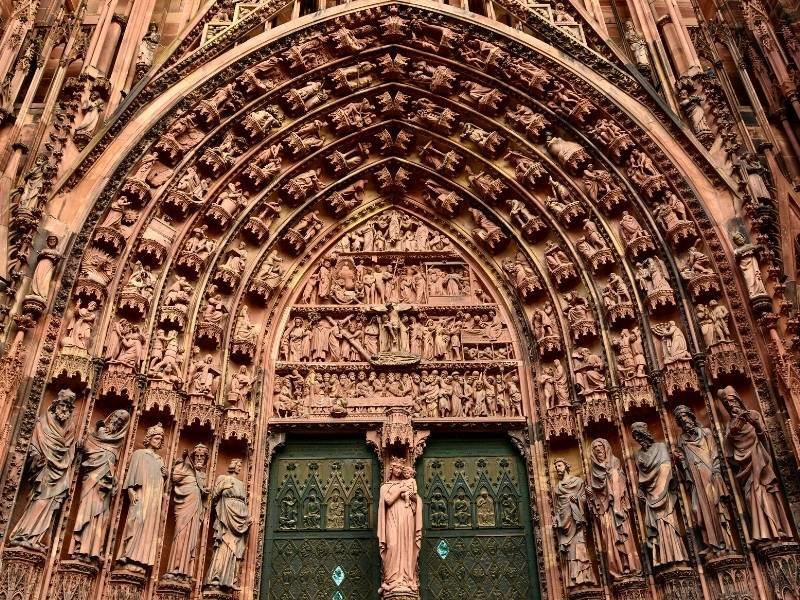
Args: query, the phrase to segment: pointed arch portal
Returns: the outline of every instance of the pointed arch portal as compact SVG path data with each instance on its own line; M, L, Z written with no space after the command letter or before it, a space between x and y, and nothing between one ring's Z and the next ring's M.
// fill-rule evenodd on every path
M155 519L164 536L146 564L119 563L136 509L118 490L108 493L97 558L74 554L76 512L90 482L77 469L49 530L20 550L13 530L27 519L29 488L19 468L5 477L1 521L10 523L3 560L25 571L33 598L80 580L91 597L150 597L376 598L381 579L376 520L381 485L396 458L415 468L423 523L419 590L383 590L386 599L481 597L485 598L647 597L653 581L664 597L720 597L789 584L784 566L798 558L789 519L761 538L752 526L752 505L731 464L719 467L731 540L712 551L690 487L682 477L668 515L640 501L636 483L646 475L632 423L643 423L667 458L681 438L674 407L689 406L716 444L727 443L729 415L715 393L728 385L771 434L776 471L793 467L754 334L753 319L771 308L758 272L757 246L736 237L741 221L713 221L706 205L732 214L738 193L664 109L648 84L611 53L599 54L554 28L547 40L435 2L358 2L341 5L229 44L224 34L199 51L196 66L178 60L150 73L91 144L78 167L54 186L58 218L83 224L66 249L55 287L27 295L22 307L41 323L39 341L29 354L32 373L10 459L23 464L37 415L43 415L61 389L73 390L80 438L117 408L131 413L130 433L119 450L116 479L123 482L149 427L162 424L164 465L187 465L200 443L208 449L208 464L191 466L212 491L192 535L197 551L174 571L177 503L173 468ZM226 535L220 518L221 483L239 478L252 523ZM583 484L612 462L619 508L610 517L595 486L586 505ZM785 480L774 511L797 510L797 483ZM656 516L675 532L671 552L652 554L665 532L652 530ZM591 441L600 438L616 459L604 463Z

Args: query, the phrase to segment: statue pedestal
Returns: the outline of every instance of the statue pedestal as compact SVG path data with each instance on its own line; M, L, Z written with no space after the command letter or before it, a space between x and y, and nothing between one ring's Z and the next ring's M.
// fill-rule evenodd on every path
M97 563L78 560L65 560L59 564L55 580L55 596L58 598L68 598L72 600L88 600L92 595L92 588L99 570Z
M648 591L648 583L646 579L638 576L631 576L613 582L612 587L613 593L613 597L619 600L640 600L651 597Z
M156 588L155 596L156 600L188 600L192 591L192 580L188 578L180 578L167 576L160 580Z
M756 551L764 567L771 587L776 598L789 598L800 589L800 544L793 541L784 540L784 541L777 540L773 542L760 543L755 546Z
M705 565L707 572L712 575L709 579L711 583L712 593L715 600L722 600L730 598L736 598L742 600L748 600L754 598L753 590L757 589L754 585L748 562L744 557L737 554L728 554L706 560Z
M667 565L656 568L656 581L661 586L664 598L702 598L702 592L700 588L700 583L696 571L684 563L674 563L676 564Z
M109 577L109 583L105 591L104 598L107 600L116 600L124 598L128 599L137 598L143 596L145 584L147 580L147 575L143 568L142 570L121 566L112 571Z
M568 596L570 600L599 600L605 597L604 589L598 587L581 585L583 586L568 589Z
M40 580L46 556L44 551L15 546L5 549L2 555L2 564L0 572L0 589L10 598L18 598L22 600L29 600L37 597Z
M225 589L214 586L204 587L202 594L202 598L205 600L236 600L239 596L238 591L230 589Z
M420 600L419 592L397 591L395 592L387 592L383 594L382 599L385 600Z

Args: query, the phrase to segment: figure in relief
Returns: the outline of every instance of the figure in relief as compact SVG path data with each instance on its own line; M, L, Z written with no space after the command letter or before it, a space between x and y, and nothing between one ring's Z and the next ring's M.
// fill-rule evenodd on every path
M213 529L214 551L206 574L205 585L225 589L235 589L238 564L244 556L247 535L251 524L246 487L243 481L239 478L242 468L242 459L233 459L229 464L227 474L218 476L214 485L213 499L216 503Z
M662 361L665 366L675 362L691 360L691 355L688 350L687 342L684 334L682 330L678 328L674 321L669 321L668 323L656 324L651 327L654 334L661 338L662 352Z
M67 327L66 336L60 341L63 348L73 347L88 351L88 346L91 335L92 328L97 318L98 308L97 302L91 301L84 307L79 303L76 308L72 318Z
M754 299L762 297L768 296L761 274L760 266L756 255L760 247L753 244L748 244L744 236L740 231L733 235L732 240L735 245L734 253L737 259L740 271L743 277L750 299Z
M603 546L607 567L613 579L618 579L640 573L642 569L637 547L637 539L633 532L630 513L631 505L625 472L619 459L614 455L610 443L605 439L599 438L592 441L590 457L591 463L587 492L589 507L594 516Z
M649 431L646 423L636 422L631 425L631 435L640 446L635 456L638 478L639 496L645 506L645 524L647 536L647 543L652 553L652 562L655 567L686 561L688 557L679 527L679 520L676 510L677 497L675 492L676 484L673 478L672 463L666 443L656 441Z
M784 539L792 536L788 519L781 500L782 495L777 475L774 469L770 443L763 418L759 412L747 408L738 394L731 385L717 391L717 397L730 416L730 420L725 429L725 439L733 453L728 459L733 466L736 479L744 495L747 509L750 519L751 538L758 541L767 540Z
M596 583L585 537L587 522L585 511L586 499L585 484L583 478L571 474L569 464L563 459L557 458L554 462L554 467L558 481L555 490L554 506L555 512L554 526L557 533L559 550L566 563L566 584L568 588L587 584L591 585Z
M696 527L700 530L703 545L702 552L719 552L735 550L728 510L725 500L728 496L722 476L722 460L710 429L701 426L693 412L686 405L679 405L672 411L681 430L675 454L676 462L682 470L691 492L691 507Z
M649 57L646 43L644 39L636 30L632 21L627 19L624 28L625 28L624 37L627 42L632 55L637 66L641 69L650 70Z
M156 452L162 447L164 439L164 428L159 424L147 429L143 442L143 448L133 451L123 487L128 493L129 505L117 562L133 570L141 571L154 565L160 541L160 514L164 484L167 472L162 459Z
M57 236L49 235L46 240L46 247L38 252L36 267L32 276L29 296L34 296L43 302L47 301L50 284L55 270L56 263L60 260L61 256L56 250L59 240Z
M228 393L228 408L248 411L248 402L253 385L253 377L246 365L241 365L236 373L232 376Z
M95 430L88 435L84 444L81 466L82 474L78 510L73 528L73 535L70 546L70 554L99 560L103 555L103 547L111 516L111 499L117 488L116 474L121 450L129 427L130 415L126 410L119 409L113 412L104 420L97 423Z
M206 468L209 455L209 449L204 444L197 444L190 453L185 449L181 459L175 461L172 471L174 514L174 533L169 556L167 574L174 577L190 577L194 576L201 530L205 511L204 503L209 491L206 486Z
M45 413L36 422L26 458L26 470L32 482L31 494L24 512L10 535L10 544L33 548L46 549L53 524L70 487L75 465L76 442L75 435L75 424L73 418L75 394L67 389L62 389Z
M422 531L422 500L418 494L414 471L400 460L396 459L390 464L388 480L381 486L378 513L378 536L382 566L382 582L378 594L417 593L419 586L417 567L417 559L421 545Z

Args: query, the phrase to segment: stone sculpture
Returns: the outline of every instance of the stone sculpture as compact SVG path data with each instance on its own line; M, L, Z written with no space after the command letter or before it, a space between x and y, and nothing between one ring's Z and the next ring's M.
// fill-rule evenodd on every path
M164 428L159 424L147 429L143 442L143 447L133 452L123 487L127 491L129 500L127 516L122 535L117 562L130 570L143 572L145 568L154 566L160 542L160 516L164 484L167 472L162 459L156 452L162 447L164 439Z
M730 517L726 503L727 492L722 477L722 459L715 443L712 431L700 425L695 414L686 405L679 405L672 411L681 430L675 454L676 461L680 467L691 491L691 505L695 526L699 529L704 547L703 552L718 553L735 549L731 528Z
M730 416L730 420L725 429L725 439L733 454L728 458L734 467L736 479L744 495L746 507L750 518L750 533L752 538L758 541L784 539L791 536L791 530L787 516L781 500L781 493L777 475L774 469L770 443L767 434L763 417L756 411L747 408L741 398L731 385L717 391L717 397Z
M175 462L172 470L174 526L174 533L169 556L167 574L174 577L190 577L194 576L198 548L205 510L204 503L209 491L206 487L206 467L209 455L209 449L204 444L197 444L191 452L184 450L182 458Z
M639 496L645 506L645 523L648 546L651 550L652 564L656 567L687 561L688 557L680 529L679 518L676 511L677 499L670 455L665 443L656 441L649 431L646 423L636 422L631 425L631 435L641 448L635 455L638 478Z
M32 491L24 512L9 536L10 544L39 549L45 549L49 541L55 519L65 499L70 486L75 467L74 459L76 451L75 428L73 418L75 395L71 390L63 389L57 395L45 413L40 417L35 425L26 461L26 468L33 482Z
M242 468L242 459L233 459L229 464L227 474L218 476L215 482L213 492L213 501L216 502L213 529L214 549L205 580L205 586L216 587L224 589L235 589L238 565L244 555L246 540L251 523L251 518L247 501L247 491L244 482L239 478Z
M127 411L121 409L113 412L104 420L97 424L95 431L91 432L84 443L81 466L82 475L80 495L78 501L78 510L73 527L73 535L70 546L70 554L77 556L100 560L103 555L103 547L111 517L111 499L117 488L117 468L121 450L129 427L130 416Z
M557 458L554 462L555 475L559 481L555 489L555 526L557 533L559 550L566 563L566 582L567 588L596 584L585 535L587 524L585 510L586 500L585 483L583 478L571 474L569 464L563 459Z
M381 485L378 513L378 536L382 566L382 577L379 592L384 599L399 598L410 595L414 596L418 593L419 583L417 568L417 560L422 540L422 500L417 492L417 486L413 470L397 458L391 463L387 481Z
M610 443L605 439L599 438L592 441L590 456L591 465L587 489L588 503L596 521L599 535L603 545L608 571L615 580L640 573L642 568L630 515L631 505L625 472L619 459L614 455Z

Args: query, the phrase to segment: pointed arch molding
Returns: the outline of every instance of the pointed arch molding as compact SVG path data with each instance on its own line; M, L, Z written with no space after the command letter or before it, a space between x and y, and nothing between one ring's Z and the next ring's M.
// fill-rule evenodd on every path
M356 2L291 22L245 41L205 63L120 120L57 187L50 213L75 232L43 319L11 459L22 465L37 415L61 386L80 392L78 412L87 424L104 415L107 398L124 403L149 425L160 419L171 422L166 462L186 446L181 430L204 431L212 450L210 474L225 472L224 460L244 454L252 514L264 516L271 435L306 425L273 415L274 370L289 312L324 256L336 256L335 240L391 206L407 210L444 232L481 277L510 327L525 400L522 419L441 419L432 427L507 430L527 442L542 587L556 597L563 595L548 507L554 486L547 465L551 444L586 465L580 447L592 434L615 432L615 447L630 458L627 424L643 418L670 444L676 435L671 409L686 402L720 433L727 415L712 402L715 389L732 382L750 407L763 413L780 471L790 473L795 467L783 435L779 406L769 383L758 338L728 237L736 228L737 191L706 159L702 148L635 85L616 86L597 72L597 61L580 62L544 42L448 6L398 2ZM114 365L110 337L123 316L142 331L143 351L133 365ZM731 336L724 344L710 344L697 308L713 300L730 308ZM64 341L77 309L86 310L93 299L99 307L84 348L64 350ZM665 360L663 342L650 331L672 321L685 335L688 353L678 361ZM13 523L19 514L21 468L5 478L0 523ZM250 534L241 587L250 589L258 577L263 525ZM195 346L217 366L205 393L186 385L194 370ZM554 408L546 378L558 359L570 384L557 390L573 400ZM183 354L164 372L165 331L175 331ZM634 368L626 336L637 327L642 349ZM798 481L783 481L789 506L800 506ZM251 378L245 397L232 392L232 381L241 371ZM65 504L56 542L61 557L70 511ZM141 277L137 261L147 264L153 281L142 294ZM114 503L114 525L124 516L124 502ZM685 503L681 509L688 530L693 524ZM222 410L238 402L246 408L237 413ZM641 227L632 237L627 216ZM353 427L381 424L378 418Z

